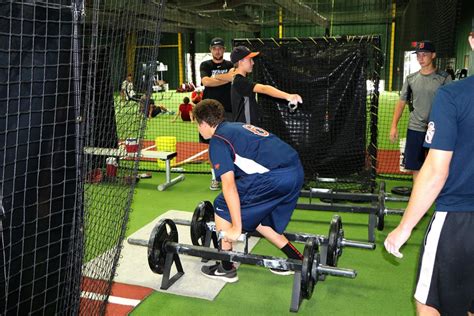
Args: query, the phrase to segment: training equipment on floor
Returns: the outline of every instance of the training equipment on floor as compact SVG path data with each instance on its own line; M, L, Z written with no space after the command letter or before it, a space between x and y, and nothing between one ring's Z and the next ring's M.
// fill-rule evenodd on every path
M309 203L298 203L296 206L297 209L317 211L330 211L356 213L365 214L369 214L368 231L368 242L375 242L375 226L379 231L383 230L385 223L385 215L404 215L404 209L391 209L386 207L386 201L401 202L405 202L409 200L404 197L392 197L387 195L385 187L385 182L381 181L379 187L379 194L362 193L336 192L326 189L313 189L301 192L301 197L309 197ZM371 206L349 205L338 203L332 203L333 201L341 199L356 202L364 202L371 203ZM321 198L330 200L330 203L313 203L312 198Z
M308 239L313 238L317 239L321 248L321 262L330 266L337 266L337 262L342 253L342 247L349 247L372 250L376 247L374 243L370 243L344 239L344 232L341 217L335 214L331 221L328 236L303 233L287 232L283 233L290 242L298 242L305 243ZM188 221L179 219L173 219L174 223L180 225L186 225L190 226L192 245L199 246L204 246L209 247L212 240L216 249L217 247L217 239L214 217L214 209L212 203L208 201L202 201L197 206L193 214L192 221ZM244 232L245 237L263 237L257 232ZM244 252L247 252L248 246L248 240L246 238ZM137 241L129 240L130 243L137 243Z
M336 268L321 264L318 248L318 241L314 238L309 238L305 244L305 248L303 253L304 257L303 261L298 260L244 253L232 251L221 251L217 249L206 247L182 244L179 243L178 232L175 224L172 220L166 219L156 225L151 234L148 244L148 260L151 270L163 276L161 288L166 289L179 279L184 273L179 256L180 254L203 258L210 260L222 260L245 264L261 266L269 268L295 271L290 311L297 312L302 300L311 298L315 286L321 275L331 275L352 278L356 278L356 270ZM174 263L177 271L175 275L171 276L171 269Z

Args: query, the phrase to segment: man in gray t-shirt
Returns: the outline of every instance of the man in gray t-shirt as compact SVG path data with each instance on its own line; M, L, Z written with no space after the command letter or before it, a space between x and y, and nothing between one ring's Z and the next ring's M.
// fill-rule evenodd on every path
M390 139L393 143L398 137L398 130L397 126L406 104L409 103L410 112L404 158L405 169L413 171L413 179L414 181L426 157L426 150L423 146L424 139L433 100L436 92L439 87L451 81L449 74L443 71L437 70L434 64L434 60L436 56L434 45L429 41L417 42L415 52L421 68L418 72L408 75L403 85L399 101L395 107L393 117L390 133Z

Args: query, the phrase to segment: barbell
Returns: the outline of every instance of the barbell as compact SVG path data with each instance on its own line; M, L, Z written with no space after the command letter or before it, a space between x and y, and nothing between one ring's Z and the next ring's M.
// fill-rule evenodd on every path
M373 243L363 242L345 239L341 217L335 214L331 221L328 236L303 233L285 232L283 233L290 242L300 242L304 243L311 238L316 238L320 245L327 245L327 251L324 263L330 266L337 266L338 259L341 256L343 247L349 247L373 250L377 246ZM211 202L207 201L202 201L195 208L191 221L174 219L175 224L190 226L191 240L194 246L210 246L211 239L214 241L214 245L217 249L217 239L214 218L214 208ZM257 231L244 233L247 236L262 237ZM245 253L248 247L247 241L246 241Z
M321 211L331 211L355 213L368 214L373 214L377 217L376 226L379 231L384 230L385 216L388 215L404 215L404 209L391 209L387 208L385 203L388 199L385 193L385 182L380 182L379 195L371 194L366 194L367 202L371 201L375 204L372 206L361 206L340 204L334 203L328 204L298 203L296 206L297 209ZM336 199L350 199L351 196L355 196L359 197L363 194L347 193L337 193L325 192L318 189L316 190L311 190L309 197L327 198ZM303 192L301 196L307 196Z
M210 260L229 261L236 263L247 264L276 269L295 271L293 290L290 311L297 312L302 300L311 298L315 286L321 275L330 275L351 278L355 278L357 274L355 270L331 267L320 263L319 245L317 238L308 238L305 244L303 255L303 260L290 259L231 251L222 251L214 248L184 244L180 244L176 225L171 219L166 219L157 224L152 231L148 243L148 263L151 270L156 273L163 275L161 289L166 290L185 273L178 255L185 255L203 258ZM170 273L174 262L177 272L174 276L170 277Z

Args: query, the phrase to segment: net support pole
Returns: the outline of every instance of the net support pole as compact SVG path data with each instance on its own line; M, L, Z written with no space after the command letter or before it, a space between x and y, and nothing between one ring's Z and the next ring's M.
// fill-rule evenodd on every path
M331 10L330 27L328 28L326 28L325 36L332 36L333 32L333 28L334 10L335 0L332 0L331 5Z
M182 85L184 82L184 70L183 65L182 50L183 52L182 45L182 33L179 32L178 35L178 63L179 81L179 85Z
M389 72L389 77L388 90L391 92L393 88L393 74L394 54L395 33L396 27L396 0L392 0L392 15L391 30L390 47L390 51Z
M196 87L198 84L196 81L197 77L196 78L195 64L196 49L195 40L195 33L194 31L189 34L190 39L189 40L189 47L191 75L191 79L193 83L194 83Z
M127 71L127 75L130 74L134 75L135 58L137 39L136 32L132 31L132 32L127 33L126 44L126 51Z
M80 267L83 261L82 252L77 250L84 242L84 237L82 233L84 228L83 217L84 189L82 180L83 178L83 157L82 153L83 141L83 119L81 113L81 47L81 39L80 28L84 20L85 12L85 2L81 0L73 1L72 11L73 17L73 52L72 56L73 80L74 106L75 122L75 147L76 151L75 155L76 171L76 194L75 211L71 233L73 240L70 241L68 253L69 260L71 260L68 264L76 267ZM80 274L72 272L68 277L71 283L70 287L70 291L75 294L70 302L64 301L62 308L63 311L67 310L69 304L72 313L78 313L80 304L79 296L80 292L81 278Z
M283 38L283 11L282 7L279 7L278 16L278 36L280 39Z

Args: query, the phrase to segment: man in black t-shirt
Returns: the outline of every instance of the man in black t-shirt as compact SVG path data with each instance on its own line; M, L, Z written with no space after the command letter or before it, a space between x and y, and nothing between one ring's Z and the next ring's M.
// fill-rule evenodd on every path
M223 38L214 38L210 44L210 51L212 56L212 60L203 61L200 66L201 81L203 86L205 86L203 95L203 99L214 99L220 102L224 106L225 112L225 118L229 120L232 118L232 109L230 95L231 83L234 73L233 64L229 61L224 59L225 45Z
M289 108L295 110L298 103L302 103L302 98L297 94L290 94L268 85L253 83L247 76L252 70L254 65L253 58L259 54L258 52L251 52L246 46L236 46L231 53L231 61L234 65L236 73L232 82L231 89L231 101L232 105L233 121L256 125L260 125L260 118L258 106L255 96L256 93L265 94L275 98L284 99L289 102L289 106L292 105L294 106Z
M218 37L211 40L209 48L212 56L212 60L203 61L200 66L200 72L202 85L205 87L202 99L214 99L220 102L224 106L225 112L225 119L231 121L232 119L232 108L230 95L231 83L234 73L233 65L229 60L224 60L225 44L224 40ZM220 190L219 182L216 180L213 169L211 169L212 176L210 188L212 190ZM199 134L200 142L209 143L205 140Z

